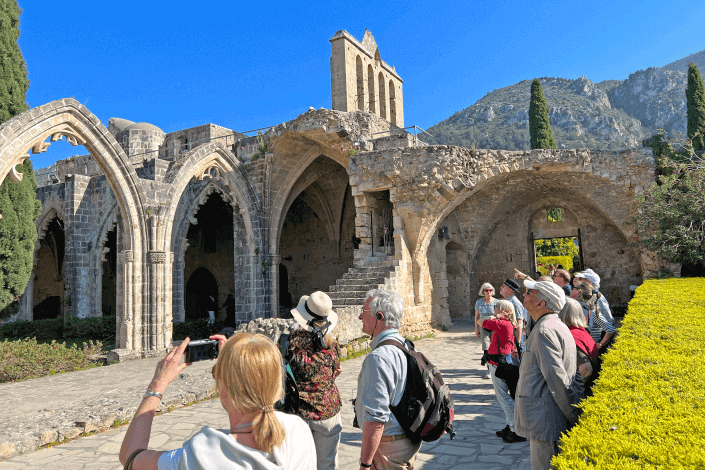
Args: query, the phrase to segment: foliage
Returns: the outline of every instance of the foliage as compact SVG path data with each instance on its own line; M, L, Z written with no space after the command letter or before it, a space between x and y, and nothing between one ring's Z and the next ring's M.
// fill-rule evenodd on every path
M559 265L563 266L563 269L569 270L573 268L574 262L574 258L573 254L568 256L551 256L537 257L537 270L543 275L547 275L549 270L549 265Z
M561 208L552 208L547 211L547 214L549 222L559 222L563 220Z
M600 376L593 389L594 395L579 405L584 411L577 426L562 436L560 443L561 453L551 462L558 470L617 469L705 468L705 370L696 358L704 357L705 349L701 329L697 327L705 314L705 278L672 278L663 280L647 280L637 291L629 306L614 347L606 354Z
M62 318L38 320L27 322L12 322L0 326L0 339L18 339L30 337L35 338L39 341L83 338L87 338L107 344L113 344L115 340L116 326L116 315L93 318L78 319L74 318L65 323Z
M668 142L664 145L663 139L659 136L653 148L659 146L664 153L657 159L659 176L656 182L642 194L635 196L638 208L635 220L639 233L638 241L642 247L654 252L669 262L694 265L705 261L705 165L702 157L698 157L692 153L692 147L686 144L682 150L674 151Z
M531 86L531 98L529 108L529 129L531 149L555 149L557 148L549 120L549 111L541 83L538 79L533 79Z
M16 0L0 0L0 56L2 60L0 64L0 124L25 111L27 107L25 101L29 83L27 76L26 65L18 44L18 40L20 33L20 8Z
M687 106L687 137L691 140L694 150L705 150L705 88L699 71L696 65L691 62L689 66L686 92Z
M6 178L0 186L0 213L2 217L0 221L0 318L4 318L17 312L17 302L23 294L28 282L32 269L32 263L37 233L35 222L41 211L41 205L36 196L36 184L30 160L26 160L23 165L18 165L19 170L23 175L21 182L15 183Z
M579 251L572 238L570 237L566 237L562 238L556 238L535 240L536 257L559 256L572 256L577 255Z
M0 342L0 383L30 379L58 373L86 369L96 365L89 357L100 353L103 344L90 342L81 348L74 346L67 347L65 343L58 343L54 341L48 344L39 344L35 338L28 338L21 340Z

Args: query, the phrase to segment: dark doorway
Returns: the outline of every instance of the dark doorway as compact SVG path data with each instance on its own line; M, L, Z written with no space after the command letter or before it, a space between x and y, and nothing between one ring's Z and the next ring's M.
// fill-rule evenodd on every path
M45 232L45 236L40 242L34 274L33 309L33 319L37 320L42 319L63 317L64 291L64 272L65 238L63 221L56 216L49 224Z
M207 269L202 267L195 270L188 280L185 290L185 318L187 321L202 318L209 318L208 310L212 310L217 311L216 299L218 299L218 285L215 276Z
M110 250L104 254L104 260L101 265L102 269L101 290L101 298L102 316L116 315L116 273L117 251L116 247L117 233L116 228L107 232L107 240L103 248Z
M279 291L280 313L280 317L285 318L291 317L289 309L293 308L292 297L289 288L289 276L288 271L285 265L280 263L279 266Z

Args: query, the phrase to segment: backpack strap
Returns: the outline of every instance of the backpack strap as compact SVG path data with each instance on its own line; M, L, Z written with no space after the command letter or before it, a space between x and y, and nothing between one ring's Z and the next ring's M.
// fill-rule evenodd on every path
M401 344L398 340L393 339L389 339L379 343L375 348L375 349L381 346L391 345L395 346L404 352L407 356L411 355L409 351L411 350L415 350L414 345L411 341L405 339L405 344L409 349L409 350Z

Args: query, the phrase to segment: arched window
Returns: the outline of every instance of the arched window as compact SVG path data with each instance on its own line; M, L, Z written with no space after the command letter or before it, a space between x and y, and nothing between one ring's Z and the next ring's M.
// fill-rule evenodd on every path
M368 86L369 108L369 112L376 113L375 101L376 103L375 92L375 88L374 83L375 85L374 73L371 65L368 65Z
M389 82L389 97L390 117L390 121L393 125L397 125L396 107L395 96L395 88L391 79Z
M378 76L379 84L379 88L380 116L385 119L387 119L387 112L385 86L384 75L380 72Z
M356 109L364 111L364 76L362 62L359 54L356 59L356 75L357 95L356 99L357 103Z

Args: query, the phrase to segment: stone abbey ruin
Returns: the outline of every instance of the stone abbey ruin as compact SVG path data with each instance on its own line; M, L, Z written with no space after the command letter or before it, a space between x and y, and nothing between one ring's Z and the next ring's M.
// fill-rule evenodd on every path
M613 305L627 305L630 284L637 284L660 268L659 259L635 249L634 195L654 182L654 161L650 148L617 152L582 150L501 151L425 145L404 130L402 81L395 69L382 61L375 40L368 31L361 43L343 30L332 37L331 77L332 109L312 110L252 137L212 124L166 133L153 125L112 118L107 129L88 109L73 99L62 99L29 110L0 126L0 177L19 178L13 166L60 139L84 146L90 154L58 162L52 179L37 190L44 209L36 224L39 235L34 258L34 271L21 302L20 313L10 321L62 316L85 317L116 315L116 348L124 357L160 352L171 344L173 323L204 316L204 301L212 294L219 308L233 293L237 323L280 316L303 295L319 289L329 293L342 320L336 332L343 342L361 336L358 316L365 291L380 286L399 292L405 303L404 333L414 334L451 322L454 317L471 317L479 286L487 280L497 286L516 269L534 273L534 239L577 236L583 263L603 276L601 288ZM562 208L562 221L550 222L547 211Z

